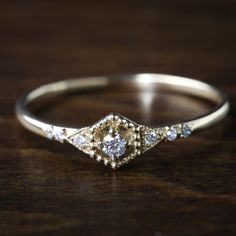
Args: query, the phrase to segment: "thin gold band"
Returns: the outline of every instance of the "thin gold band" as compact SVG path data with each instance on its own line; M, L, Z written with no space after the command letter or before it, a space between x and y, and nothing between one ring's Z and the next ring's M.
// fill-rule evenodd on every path
M193 131L205 128L219 121L226 115L229 110L229 103L224 95L221 91L210 85L201 81L177 76L160 74L132 74L134 75L105 76L71 79L45 85L34 90L21 97L16 104L16 112L18 120L28 129L42 136L57 140L61 142L67 141L79 149L100 161L111 165L111 167L116 168L126 163L131 159L153 147L159 142L166 139L171 141L178 137L186 137ZM121 86L130 85L136 87L143 87L152 85L153 84L157 85L162 88L175 91L205 99L216 104L214 108L204 115L169 126L159 127L149 127L137 124L120 115L112 114L93 125L88 127L69 127L65 125L59 126L47 123L39 119L28 111L28 105L33 102L48 95L53 96L62 93L68 93L77 90L84 90L90 88L95 88L104 87L112 85ZM112 145L117 145L116 150L111 149ZM118 133L122 127L123 133Z

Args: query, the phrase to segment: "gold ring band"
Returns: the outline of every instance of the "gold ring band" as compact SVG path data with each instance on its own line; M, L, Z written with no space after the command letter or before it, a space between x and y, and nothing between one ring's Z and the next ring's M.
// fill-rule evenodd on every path
M194 131L210 126L225 117L229 110L229 104L223 92L208 84L201 81L178 76L159 74L133 74L131 75L109 76L104 76L81 78L66 80L45 85L38 88L26 94L19 99L16 105L16 111L17 117L24 127L39 135L61 142L68 142L98 161L110 166L115 169L127 163L131 160L153 147L158 143L164 140L172 141L179 137L187 137ZM131 85L137 87L151 86L154 84L162 88L189 95L192 95L207 100L214 103L215 107L207 113L196 118L169 125L161 126L147 126L138 124L119 114L112 113L94 124L86 127L69 127L66 125L59 126L39 119L29 112L28 105L33 102L48 95L55 95L92 88L101 88L113 85L119 86L126 85Z

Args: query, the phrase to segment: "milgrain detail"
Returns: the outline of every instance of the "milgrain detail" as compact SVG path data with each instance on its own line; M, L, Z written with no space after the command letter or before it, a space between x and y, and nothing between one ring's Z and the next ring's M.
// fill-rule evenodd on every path
M38 134L53 140L61 142L68 142L98 161L110 166L115 169L127 164L131 160L150 149L162 141L168 141L172 142L180 137L187 138L193 131L203 129L217 122L224 117L225 117L229 110L229 103L223 92L208 84L198 80L177 76L161 74L131 74L129 75L92 77L84 78L79 78L61 81L41 86L21 97L16 104L16 111L17 117L24 127ZM28 105L36 100L47 96L73 92L91 88L104 88L112 85L123 87L129 85L141 90L157 86L161 89L168 90L184 94L187 96L191 95L208 101L215 104L214 108L205 113L186 121L161 127L156 125L150 127L138 124L121 115L114 113L109 114L101 120L88 127L70 128L65 125L59 126L45 122L41 120L29 112Z
M181 124L156 128L140 125L119 114L110 114L91 126L79 129L70 129L61 127L49 126L44 131L47 138L62 142L68 142L97 161L110 166L114 169L118 168L126 164L131 160L136 158L136 157L152 148L162 141L173 141L179 137L188 137L192 132L192 128L186 124Z

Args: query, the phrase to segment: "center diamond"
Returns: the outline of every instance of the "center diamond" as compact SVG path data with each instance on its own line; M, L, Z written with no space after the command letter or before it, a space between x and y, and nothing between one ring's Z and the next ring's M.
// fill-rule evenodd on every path
M126 149L126 143L127 143L124 138L123 138L117 133L112 134L108 133L103 139L102 142L103 148L102 146L102 151L109 156L113 158L114 157L119 157L123 155L125 153Z

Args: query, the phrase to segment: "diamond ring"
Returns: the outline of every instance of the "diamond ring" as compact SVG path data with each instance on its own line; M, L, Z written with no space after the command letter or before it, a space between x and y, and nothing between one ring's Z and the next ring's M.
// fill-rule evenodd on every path
M52 140L58 141L62 143L67 142L96 160L110 166L114 169L118 168L126 164L131 160L157 145L160 141L168 141L172 142L178 138L186 138L192 134L192 132L205 128L219 121L226 115L229 110L229 103L223 93L214 87L201 81L177 76L160 74L135 74L131 75L111 76L103 76L73 79L53 83L42 86L24 95L17 101L16 108L17 117L24 127L35 133ZM197 97L214 103L215 107L207 113L192 119L166 125L156 126L150 126L139 124L119 114L112 113L93 124L85 127L70 127L66 125L55 125L44 121L31 114L28 107L32 102L50 95L52 96L60 94L83 90L90 88L95 88L97 89L112 85L119 86L125 84L137 87L156 86L176 92Z

